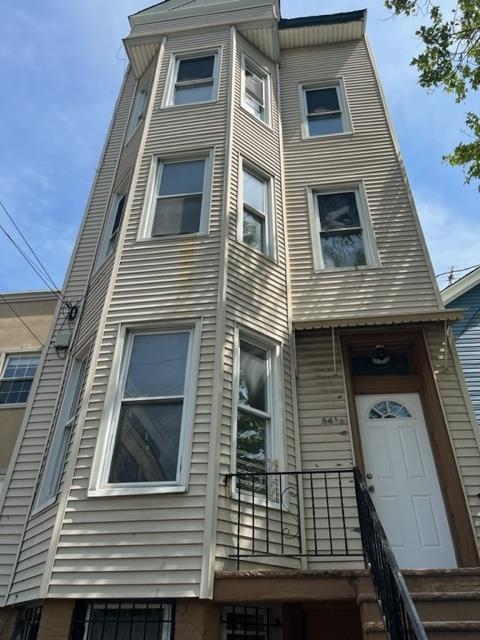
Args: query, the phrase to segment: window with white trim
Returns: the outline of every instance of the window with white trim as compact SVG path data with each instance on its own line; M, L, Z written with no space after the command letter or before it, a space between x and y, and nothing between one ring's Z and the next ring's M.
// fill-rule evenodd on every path
M238 336L236 379L236 395L235 414L236 418L235 469L237 474L260 474L255 481L255 492L259 494L267 492L267 477L261 478L262 474L278 469L279 460L281 456L281 438L278 429L280 424L281 402L278 386L278 363L279 347L242 331ZM249 479L245 477L242 481L242 490L249 489Z
M315 137L350 132L352 128L343 83L339 80L309 87L302 87L303 137Z
M173 73L171 73L171 85L168 92L167 105L183 105L213 101L217 99L218 77L218 51L205 53L199 53L184 55L177 55L173 57Z
M51 442L36 501L36 508L39 509L53 502L56 498L64 466L66 454L77 415L85 377L86 359L74 359L69 371L64 393Z
M269 103L270 99L269 90L269 76L255 64L247 58L243 58L243 69L242 106L250 113L265 123L269 124Z
M191 392L192 388L191 364L193 329L182 330L129 332L127 336L115 412L113 418L105 480L107 485L123 487L170 485L181 484L182 475L182 459L186 426L188 420L187 409L191 409L192 401Z
M328 269L341 268L353 268L377 263L373 232L369 219L363 190L358 187L332 191L320 190L312 190L314 214L313 218L314 240L314 251L316 267Z
M271 179L252 170L248 166L242 165L242 195L243 203L241 216L240 237L243 242L253 248L267 255L273 255L272 237L273 231L271 208Z
M98 266L112 253L115 248L121 224L123 219L128 193L127 184L123 183L118 190L113 194L107 216L97 262Z
M208 212L210 197L210 156L197 157L157 161L155 178L146 235L153 237L200 233L206 233L208 225Z
M40 355L35 354L21 355L12 355L6 357L0 381L0 405L7 404L23 404L27 402L30 389L32 385L35 374L40 361Z
M151 73L147 73L138 83L133 105L130 115L129 123L127 128L126 141L128 141L132 136L144 119L147 108L151 84Z

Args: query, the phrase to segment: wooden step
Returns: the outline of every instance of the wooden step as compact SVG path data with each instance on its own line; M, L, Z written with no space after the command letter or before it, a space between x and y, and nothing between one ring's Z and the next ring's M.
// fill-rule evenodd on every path
M442 593L466 591L480 591L480 568L473 568L426 570L401 570L409 589L412 594L416 592L431 592Z
M467 591L463 592L425 592L411 594L420 617L423 622L458 621L480 621L480 591ZM357 602L361 608L362 619L369 622L380 622L381 618L376 597L373 593L361 594L357 597Z

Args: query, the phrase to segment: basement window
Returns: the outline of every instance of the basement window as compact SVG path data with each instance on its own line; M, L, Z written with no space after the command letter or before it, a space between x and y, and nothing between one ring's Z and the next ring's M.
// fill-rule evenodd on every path
M246 604L235 604L237 605L224 606L222 612L222 640L281 640L281 619L279 607L267 606L257 606Z
M128 602L111 600L107 602L101 601L90 603L80 603L76 609L73 630L73 640L133 640L138 638L144 640L173 640L174 619L175 609L173 602L163 601L134 601Z
M21 610L20 611L17 618L13 635L14 640L36 640L40 623L42 608L41 606L34 606L32 607L27 607Z

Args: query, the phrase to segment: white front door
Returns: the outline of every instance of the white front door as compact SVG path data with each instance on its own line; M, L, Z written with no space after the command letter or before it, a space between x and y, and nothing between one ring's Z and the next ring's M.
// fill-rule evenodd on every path
M356 400L365 465L366 483L400 568L451 568L457 566L450 532L419 396L415 393L368 395L357 396Z

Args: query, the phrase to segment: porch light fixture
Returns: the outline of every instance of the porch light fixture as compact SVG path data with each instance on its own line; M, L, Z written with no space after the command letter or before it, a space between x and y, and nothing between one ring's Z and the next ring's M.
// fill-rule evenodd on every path
M376 345L373 350L373 354L371 357L371 362L376 365L383 365L387 364L390 360L390 356L387 351L384 345Z

